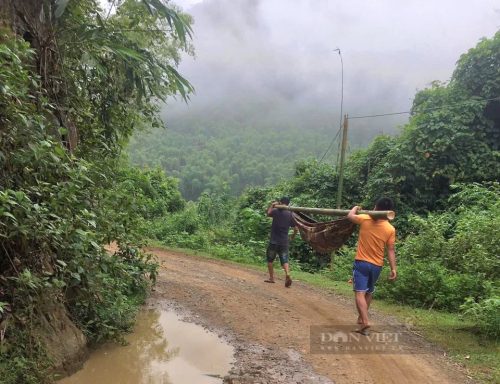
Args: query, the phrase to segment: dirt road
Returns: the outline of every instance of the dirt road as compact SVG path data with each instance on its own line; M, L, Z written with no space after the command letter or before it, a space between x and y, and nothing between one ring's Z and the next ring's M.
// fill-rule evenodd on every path
M190 319L218 333L235 346L235 366L226 382L239 383L407 383L471 383L461 368L450 363L441 352L421 338L408 331L406 327L392 319L376 314L371 314L374 324L371 335L400 334L399 344L403 345L405 352L392 354L348 352L344 350L334 353L312 353L310 345L310 326L329 326L345 329L351 325L354 330L356 318L352 301L294 280L292 288L285 288L282 279L275 284L264 283L265 274L240 265L156 249L150 251L159 257L161 269L157 287L152 299L155 304L167 303L185 311Z

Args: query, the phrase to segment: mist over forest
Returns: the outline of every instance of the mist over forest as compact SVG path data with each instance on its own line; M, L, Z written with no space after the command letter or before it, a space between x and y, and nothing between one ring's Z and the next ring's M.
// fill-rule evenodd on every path
M194 18L194 57L186 55L179 66L180 71L197 89L187 104L182 101L171 100L161 114L167 128L136 134L129 148L132 163L151 166L159 165L170 175L180 178L183 196L195 200L203 191L239 194L247 185L267 185L292 174L295 161L306 158L324 159L327 163L336 164L338 157L342 80L342 58L344 74L343 113L355 116L410 111L415 92L428 87L433 81L448 82L459 57L482 38L492 36L500 24L500 8L495 1L484 0L477 3L451 1L431 2L410 1L402 3L394 1L348 3L331 1L313 1L186 0L175 2ZM382 134L396 134L408 120L408 113L383 117L349 120L349 151L367 146L375 136Z

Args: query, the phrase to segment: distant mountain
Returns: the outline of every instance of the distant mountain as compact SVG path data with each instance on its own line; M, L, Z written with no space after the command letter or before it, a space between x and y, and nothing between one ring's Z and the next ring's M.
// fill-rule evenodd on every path
M144 166L160 166L170 175L180 179L180 188L185 198L194 200L203 192L226 192L235 196L248 186L273 184L280 179L289 177L293 173L295 161L310 158L321 159L332 164L336 164L339 139L339 116L323 109L297 105L292 109L282 101L262 99L258 101L239 100L202 106L175 105L164 113L167 128L154 130L148 133L141 132L133 138L129 147L130 158L133 164ZM365 146L379 133L395 133L397 124L391 118L392 124L386 127L382 126L386 121L378 120L376 126L370 125L373 121L353 120L349 137L350 150ZM402 123L406 117L399 117Z

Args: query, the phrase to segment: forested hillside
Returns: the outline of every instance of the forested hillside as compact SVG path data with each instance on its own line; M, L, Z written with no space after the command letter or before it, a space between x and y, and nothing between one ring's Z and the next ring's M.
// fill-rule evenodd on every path
M281 130L271 126L253 126L251 122L227 119L204 119L200 116L198 120L190 117L171 125L167 129L156 130L147 136L137 135L131 143L130 156L132 163L141 166L147 165L152 166L158 165L169 174L180 179L180 187L184 197L191 200L197 199L202 192L217 193L229 192L233 196L240 194L246 186L270 185L292 174L295 160L315 156L321 146L321 136L317 132L313 133L302 127L290 127ZM323 135L332 130L324 129Z
M330 164L336 164L339 144L338 136L339 120L337 113L330 111L319 111L309 107L292 112L288 109L285 116L279 102L275 100L230 100L229 104L223 103L214 110L207 108L190 110L188 106L182 113L178 111L163 117L167 128L148 132L140 132L133 136L129 150L131 164L150 167L159 166L170 175L180 179L180 189L185 199L196 200L202 192L213 193L226 192L233 196L239 195L246 187L270 185L293 175L294 163L302 159L321 159ZM393 118L385 129L384 122L356 122L349 137L350 150L366 146L372 138L381 132L393 133L396 129Z

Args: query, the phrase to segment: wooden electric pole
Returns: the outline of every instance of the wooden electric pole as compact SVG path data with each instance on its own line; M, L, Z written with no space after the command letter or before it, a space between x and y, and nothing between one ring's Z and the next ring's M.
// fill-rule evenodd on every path
M347 146L348 120L348 116L346 113L344 116L342 136L341 150L340 157L339 172L339 176L337 196L337 205L336 203L337 208L340 208L341 204L342 193L343 187L343 174L344 168L345 154Z

